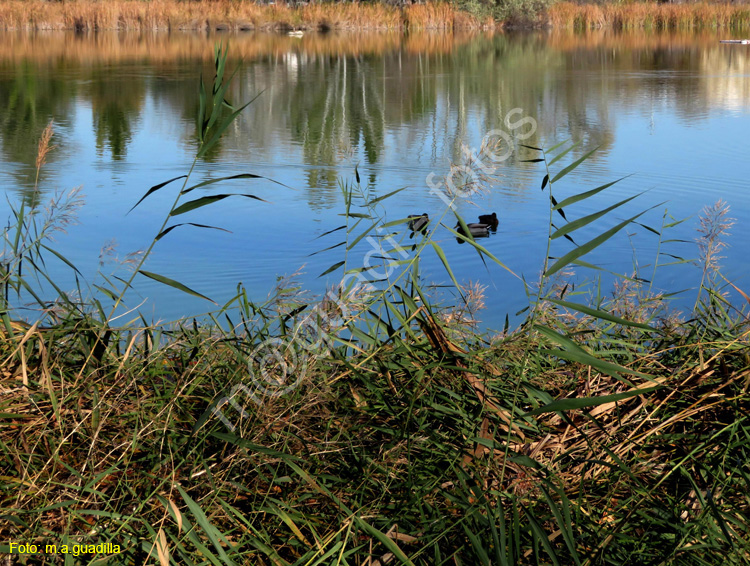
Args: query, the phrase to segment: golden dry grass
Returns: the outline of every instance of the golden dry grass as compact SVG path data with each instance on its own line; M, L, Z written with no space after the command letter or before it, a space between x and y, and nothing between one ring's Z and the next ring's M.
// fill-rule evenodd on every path
M554 28L593 29L607 27L618 29L635 29L640 28L663 29L735 29L740 30L750 28L750 6L742 5L705 3L687 4L660 4L645 2L639 2L628 4L577 4L569 2L561 2L551 7L548 12L548 23Z
M40 0L2 0L0 4L0 30L52 30L73 29L81 31L94 30L209 30L298 29L307 30L330 29L365 29L369 30L478 28L488 26L491 22L479 20L445 3L431 3L400 8L378 4L343 3L335 4L309 4L293 8L284 4L262 5L251 2L232 2L228 0L180 2L173 0L153 0L149 2L134 0L69 0L63 3Z
M308 4L293 8L284 4L262 5L251 2L233 2L229 0L204 0L185 2L174 0L154 0L147 2L136 0L69 0L65 2L48 2L44 0L0 0L0 30L54 30L73 29L81 31L100 30L195 30L200 31L223 30L318 30L322 29L357 30L425 30L490 29L502 25L489 19L482 20L445 2L415 4L399 8L382 4L338 3ZM690 4L659 4L647 2L624 4L580 4L561 2L549 8L546 21L553 28L591 29L605 27L620 29L652 28L659 29L691 29L695 28L736 29L750 29L750 7L741 5L704 3Z

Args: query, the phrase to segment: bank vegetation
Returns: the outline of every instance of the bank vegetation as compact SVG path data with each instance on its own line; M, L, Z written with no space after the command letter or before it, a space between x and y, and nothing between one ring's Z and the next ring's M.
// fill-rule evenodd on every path
M177 0L68 0L57 2L45 0L0 0L0 30L74 30L78 32L111 30L124 31L245 31L412 30L485 30L523 27L640 29L717 29L742 31L750 28L750 5L729 3L587 2L579 3L544 0L505 0L494 2L482 0L457 0L453 2L393 3L380 2L364 3L357 2L259 3L248 1L210 0L183 1Z

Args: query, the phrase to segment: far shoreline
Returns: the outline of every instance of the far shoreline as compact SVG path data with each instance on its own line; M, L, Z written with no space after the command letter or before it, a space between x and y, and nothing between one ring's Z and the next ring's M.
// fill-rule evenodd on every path
M723 30L731 32L750 32L750 5L714 3L670 4L639 2L628 4L580 4L560 1L543 12L514 14L502 20L461 10L452 4L441 2L393 6L382 4L338 3L311 3L294 6L283 4L263 4L225 0L205 1L152 0L148 2L137 0L69 0L54 2L43 0L0 0L0 31L34 31L65 30L82 32L101 31L186 31L203 32L226 31L299 32L354 31L482 31L528 29L567 29L581 31L594 29L635 30Z

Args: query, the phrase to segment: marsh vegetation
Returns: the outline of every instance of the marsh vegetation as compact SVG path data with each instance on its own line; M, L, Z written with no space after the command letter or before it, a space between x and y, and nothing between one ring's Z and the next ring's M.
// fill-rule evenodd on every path
M3 0L0 4L0 30L74 30L78 32L111 30L126 31L286 31L299 30L318 31L341 30L452 30L545 27L586 29L603 27L617 29L717 29L743 31L750 27L750 9L740 3L589 2L555 2L551 0L463 0L415 3L395 2L315 2L303 3L236 1L206 1L155 0L148 2L133 0L78 0L62 2L49 2L45 0Z

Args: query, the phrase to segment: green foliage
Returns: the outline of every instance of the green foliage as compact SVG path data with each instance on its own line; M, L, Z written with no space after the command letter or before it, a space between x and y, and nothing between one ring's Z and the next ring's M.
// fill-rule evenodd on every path
M552 0L457 0L456 5L461 9L481 19L491 18L511 26L527 26L541 23L540 19L548 8L553 4Z

